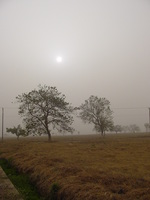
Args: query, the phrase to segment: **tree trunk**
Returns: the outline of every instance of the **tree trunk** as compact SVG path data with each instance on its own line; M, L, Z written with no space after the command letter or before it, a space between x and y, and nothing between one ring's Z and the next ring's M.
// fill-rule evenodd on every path
M48 142L51 142L51 131L49 129L48 123L48 119L46 115L45 118L45 127L47 132L48 138Z
M47 130L48 138L48 142L51 142L51 134L49 130Z
M105 137L105 130L103 133L103 137Z
M103 138L105 135L105 131L103 127L101 127L101 134Z

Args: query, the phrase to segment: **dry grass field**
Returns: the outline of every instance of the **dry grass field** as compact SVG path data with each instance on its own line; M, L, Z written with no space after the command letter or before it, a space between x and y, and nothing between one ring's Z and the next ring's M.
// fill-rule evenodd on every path
M53 143L48 143L46 138L39 137L37 138L32 138L20 139L20 141L16 141L15 139L7 139L0 143L0 158L10 159L15 167L20 171L29 174L32 182L37 186L39 190L45 197L49 195L50 189L54 183L60 187L58 191L57 199L66 200L144 200L150 200L150 134L119 134L117 135L108 135L104 138L102 138L98 135L80 136L72 136L53 137Z

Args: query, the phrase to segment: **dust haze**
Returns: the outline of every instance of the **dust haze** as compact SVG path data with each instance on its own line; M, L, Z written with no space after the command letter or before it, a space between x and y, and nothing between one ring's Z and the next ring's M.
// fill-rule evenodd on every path
M112 1L96 0L70 0L44 0L24 0L20 1L14 0L0 0L0 85L0 108L5 107L5 127L14 126L21 122L17 112L17 105L14 98L18 95L36 88L39 84L43 84L51 86L56 86L59 91L66 95L68 101L74 106L78 106L91 95L107 98L111 102L111 107L114 112L114 120L115 124L127 125L134 124L139 125L144 131L144 123L149 122L148 109L150 106L150 95L149 91L150 81L150 58L149 54L150 50L150 2L147 0L116 0ZM93 130L90 126L84 125L80 119L75 119L75 128L82 133L89 133ZM56 59L58 56L62 57L62 62L58 63Z

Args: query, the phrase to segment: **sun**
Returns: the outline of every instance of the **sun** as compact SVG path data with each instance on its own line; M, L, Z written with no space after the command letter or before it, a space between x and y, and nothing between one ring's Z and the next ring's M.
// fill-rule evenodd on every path
M62 57L60 56L59 55L56 59L57 62L60 63L62 62Z

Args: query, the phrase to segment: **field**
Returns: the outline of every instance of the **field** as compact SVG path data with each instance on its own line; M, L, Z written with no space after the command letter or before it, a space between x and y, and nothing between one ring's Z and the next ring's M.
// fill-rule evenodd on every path
M124 134L108 135L104 138L102 138L98 135L80 136L71 136L53 137L53 142L49 143L47 142L47 138L41 138L43 137L21 139L18 141L15 139L7 139L0 143L0 158L5 158L11 160L12 164L20 171L29 174L31 181L35 184L42 195L48 198L51 187L58 189L56 199L67 200L146 200L150 199L150 134L146 134Z

